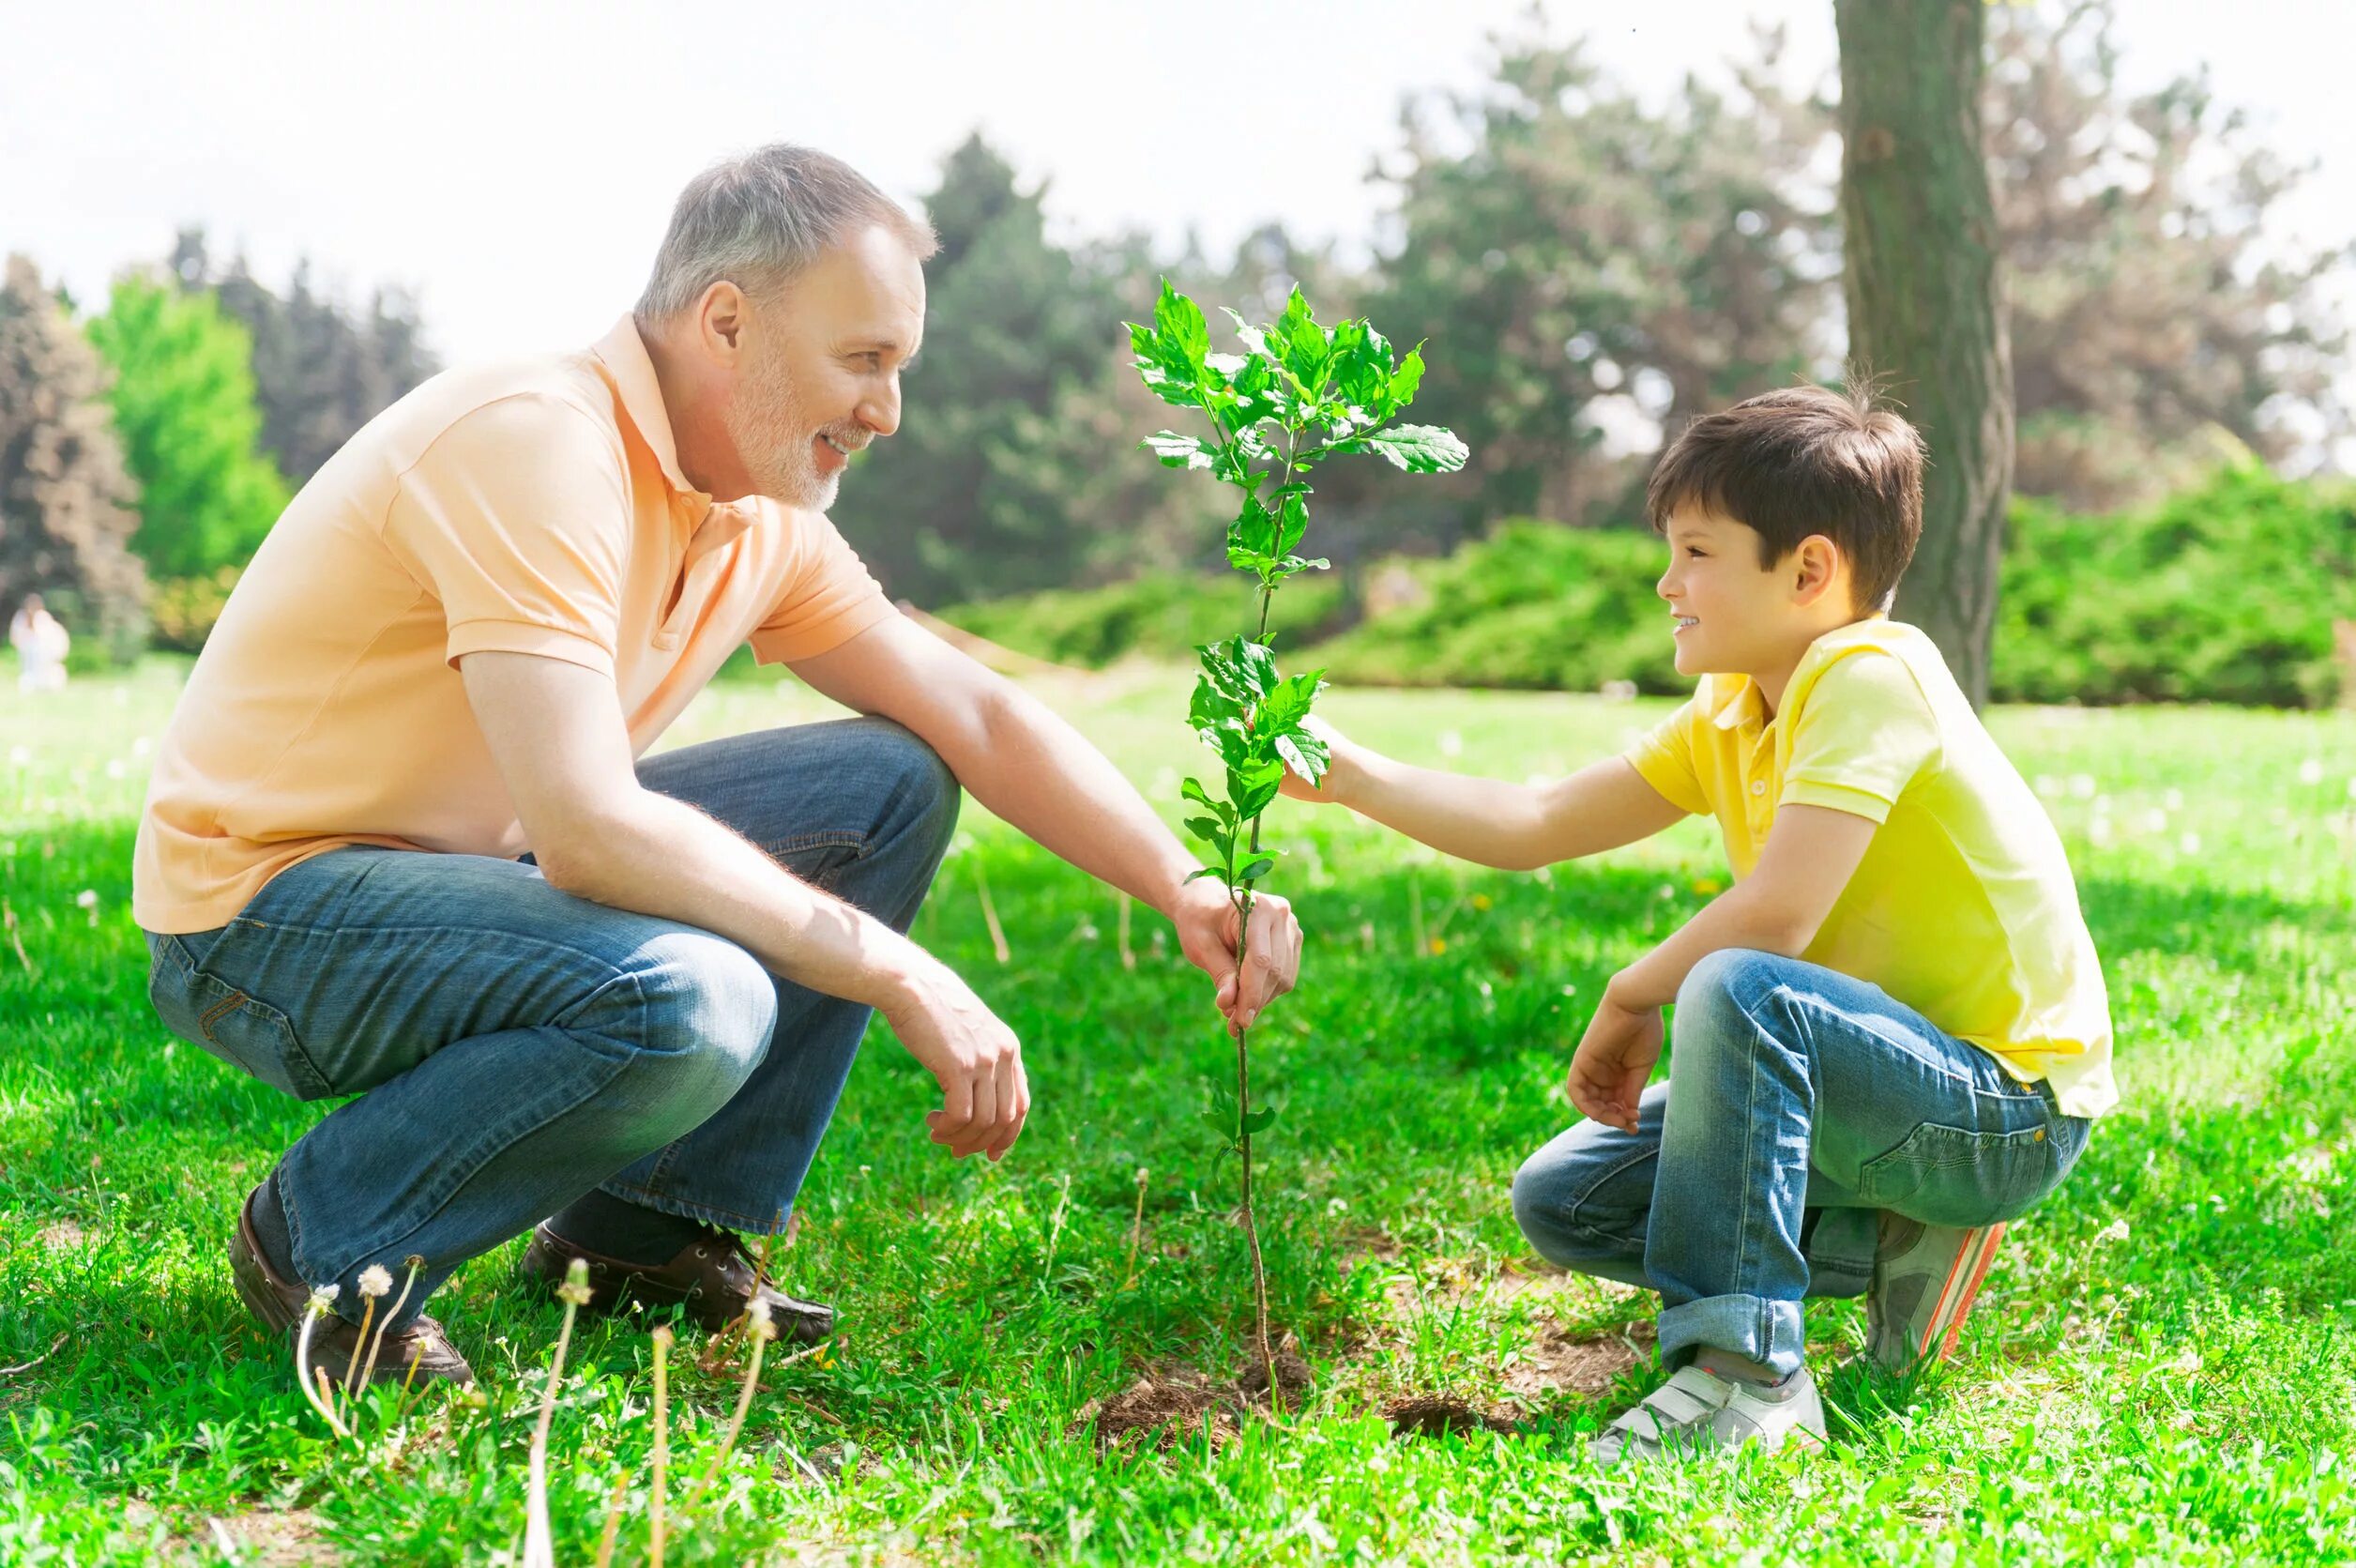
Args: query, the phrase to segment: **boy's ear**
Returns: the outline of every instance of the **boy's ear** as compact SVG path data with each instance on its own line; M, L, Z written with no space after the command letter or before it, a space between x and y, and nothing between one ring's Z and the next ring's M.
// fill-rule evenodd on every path
M1842 587L1847 578L1847 562L1837 544L1825 535L1815 533L1803 539L1786 560L1786 574L1797 604L1812 607L1828 593Z

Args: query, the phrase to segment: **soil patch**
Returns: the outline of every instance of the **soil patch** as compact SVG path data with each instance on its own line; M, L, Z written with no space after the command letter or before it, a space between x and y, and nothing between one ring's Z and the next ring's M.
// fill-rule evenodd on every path
M1482 1410L1463 1400L1447 1396L1411 1396L1394 1401L1382 1411L1391 1426L1394 1437L1424 1436L1436 1437L1479 1430L1509 1434L1516 1429L1514 1422Z
M1094 1422L1099 1453L1124 1449L1166 1454L1181 1444L1201 1440L1206 1433L1214 1451L1223 1448L1239 1435L1239 1402L1235 1390L1218 1385L1187 1368L1162 1368L1147 1373L1119 1393L1104 1401L1090 1400L1077 1414L1072 1429L1075 1434Z
M1544 1331L1503 1377L1507 1391L1519 1397L1535 1397L1560 1391L1593 1399L1608 1393L1617 1379L1650 1360L1657 1341L1651 1321L1637 1321L1602 1333L1573 1334L1555 1328Z

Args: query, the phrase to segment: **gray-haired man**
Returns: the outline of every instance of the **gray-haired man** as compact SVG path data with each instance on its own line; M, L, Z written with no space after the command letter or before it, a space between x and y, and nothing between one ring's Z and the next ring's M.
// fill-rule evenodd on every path
M958 1156L1006 1153L1031 1104L1017 1040L960 979L904 936L946 847L962 787L1049 849L1164 912L1238 1027L1293 983L1300 935L1282 899L1261 898L1241 975L1234 910L1116 769L1045 708L897 615L824 516L850 454L898 427L901 374L919 349L931 234L842 162L805 149L774 145L712 169L687 188L640 306L590 352L436 377L369 424L297 495L235 591L164 738L138 842L134 906L154 954L151 997L173 1031L298 1098L355 1095L293 1147L241 1210L230 1261L242 1296L268 1325L290 1330L314 1286L340 1291L322 1360L347 1363L368 1289L416 1271L375 1376L470 1374L420 1303L455 1266L534 1226L526 1268L554 1276L585 1257L603 1306L629 1290L717 1326L759 1297L792 1333L819 1336L832 1315L758 1278L740 1238L784 1223L874 1008L941 1084L930 1136ZM867 718L739 737L636 760L730 653L745 642Z

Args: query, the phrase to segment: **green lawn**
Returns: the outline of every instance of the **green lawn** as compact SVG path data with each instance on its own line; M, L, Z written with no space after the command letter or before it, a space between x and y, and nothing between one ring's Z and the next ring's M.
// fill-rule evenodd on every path
M1107 1561L2356 1561L2356 721L2341 716L2178 710L2005 710L1995 726L2065 831L2115 996L2125 1100L2056 1201L2014 1229L1949 1373L1909 1389L1846 1368L1827 1379L1835 1443L1826 1454L1604 1475L1588 1463L1582 1435L1656 1375L1639 1358L1649 1298L1551 1272L1520 1244L1504 1196L1512 1166L1567 1119L1560 1069L1600 982L1693 911L1725 873L1701 824L1598 862L1522 877L1473 871L1290 803L1278 877L1312 933L1303 989L1260 1034L1256 1074L1284 1106L1260 1168L1275 1317L1300 1336L1314 1385L1281 1419L1232 1414L1220 1392L1243 1369L1250 1304L1226 1165L1193 1114L1228 1057L1201 986L1142 911L1123 967L1117 899L972 810L918 935L963 969L1026 1041L1038 1104L1026 1139L1001 1166L952 1164L922 1137L930 1080L880 1031L860 1063L782 1262L793 1288L838 1302L845 1325L833 1355L772 1370L719 1486L681 1516L736 1400L737 1362L698 1373L692 1332L673 1362L672 1560ZM511 1248L470 1265L434 1306L484 1377L477 1399L434 1395L360 1448L330 1441L233 1296L221 1255L236 1201L316 1115L168 1039L147 1011L127 884L136 803L179 673L164 663L38 701L0 689L0 1561L489 1562L521 1548L525 1448L561 1307L510 1278ZM651 1357L643 1321L577 1333L551 1448L558 1561L586 1563L621 1474L620 1561L645 1558ZM1563 695L1336 693L1320 711L1403 754L1518 777L1561 769L1620 741L1662 707ZM1178 677L1126 673L1046 690L1163 804L1193 759ZM818 716L798 688L740 683L707 694L677 740ZM1383 1411L1418 1395L1501 1420L1451 1435L1395 1435ZM1820 1303L1810 1317L1827 1368L1862 1338L1854 1304ZM1096 1439L1154 1402L1188 1418L1101 1452ZM981 910L985 882L1011 955L997 963Z

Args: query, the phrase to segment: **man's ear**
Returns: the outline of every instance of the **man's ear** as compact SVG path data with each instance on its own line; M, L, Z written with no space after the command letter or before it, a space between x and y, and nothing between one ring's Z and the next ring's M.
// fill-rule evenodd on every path
M1837 544L1825 535L1812 534L1801 541L1786 561L1787 579L1796 603L1803 607L1816 605L1828 593L1840 588L1847 577L1847 562Z
M723 279L709 285L699 302L697 316L699 339L706 353L721 364L733 367L741 349L741 335L745 326L748 303L741 290L734 283Z

